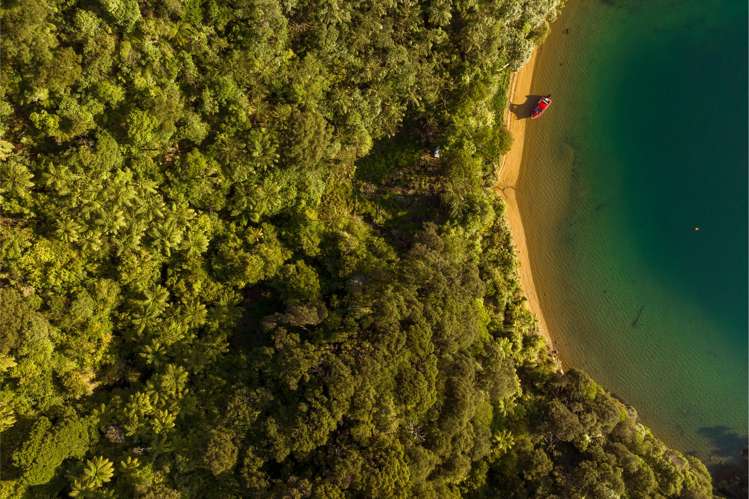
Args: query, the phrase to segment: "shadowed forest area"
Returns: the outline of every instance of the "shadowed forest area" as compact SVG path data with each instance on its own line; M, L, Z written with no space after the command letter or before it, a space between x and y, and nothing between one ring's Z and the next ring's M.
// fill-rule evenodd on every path
M509 79L546 31L560 5L553 1L320 2L300 0L30 1L4 3L1 12L0 139L0 497L437 497L711 497L711 479L702 463L667 447L638 422L636 412L618 401L581 371L558 373L519 288L511 242L493 186L497 161L511 144L502 122Z

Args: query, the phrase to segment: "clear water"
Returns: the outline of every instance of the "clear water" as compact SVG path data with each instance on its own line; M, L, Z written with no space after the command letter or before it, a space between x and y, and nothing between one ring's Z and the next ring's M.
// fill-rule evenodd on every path
M572 0L539 53L532 94L552 93L556 101L548 114L528 126L524 164L518 194L542 308L564 363L584 368L609 389L637 408L643 420L671 445L698 454L709 462L737 456L747 440L747 3L743 0Z

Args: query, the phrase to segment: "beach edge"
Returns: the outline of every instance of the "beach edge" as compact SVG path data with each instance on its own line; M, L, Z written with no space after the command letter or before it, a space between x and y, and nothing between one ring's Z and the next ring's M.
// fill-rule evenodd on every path
M526 119L519 118L511 112L510 107L519 96L530 94L538 55L539 47L535 47L530 58L512 77L508 91L504 122L513 139L511 148L502 158L498 168L496 190L505 205L504 219L509 228L517 262L517 270L523 292L527 300L527 306L538 322L539 332L546 340L550 349L554 352L554 344L552 335L540 304L537 288L534 281L532 264L526 240L526 234L517 198L517 188L523 161Z

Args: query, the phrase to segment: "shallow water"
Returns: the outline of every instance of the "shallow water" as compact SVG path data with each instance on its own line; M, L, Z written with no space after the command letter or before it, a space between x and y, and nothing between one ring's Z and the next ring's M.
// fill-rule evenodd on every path
M709 462L737 455L747 442L747 4L742 0L571 0L539 52L531 95L552 93L555 105L540 120L528 123L518 197L541 306L564 363L585 369L609 389L637 408L644 421L672 446L699 454Z

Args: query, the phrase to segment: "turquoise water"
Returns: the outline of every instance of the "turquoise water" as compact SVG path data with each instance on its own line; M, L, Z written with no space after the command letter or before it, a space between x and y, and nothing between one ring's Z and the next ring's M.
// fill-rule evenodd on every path
M541 305L564 363L584 368L609 389L636 407L644 421L671 445L700 455L709 462L735 457L746 444L747 416L747 6L744 0L612 0L606 1L572 0L540 54L532 93L552 93L556 99L552 111L529 127L519 194L522 215L545 220L526 229Z

